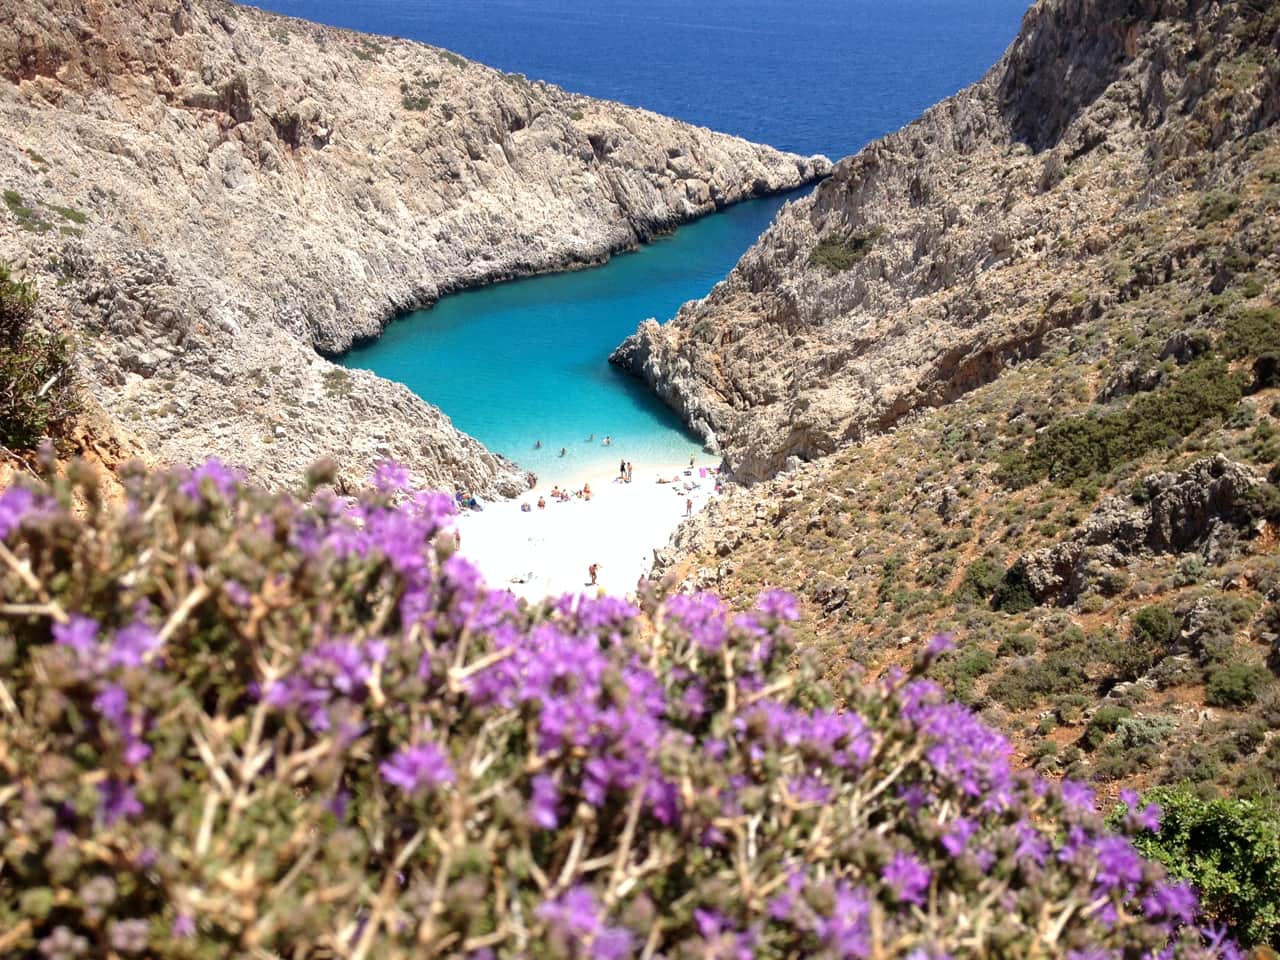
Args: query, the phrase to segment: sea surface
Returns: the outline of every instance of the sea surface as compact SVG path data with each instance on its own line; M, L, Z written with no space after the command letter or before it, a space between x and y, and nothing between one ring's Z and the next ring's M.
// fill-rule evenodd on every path
M342 362L402 382L451 416L456 426L548 480L583 475L605 465L613 469L622 458L644 465L681 463L701 453L700 443L663 404L635 379L607 363L608 354L647 317L670 318L685 301L704 296L769 224L785 197L748 201L695 222L634 252L619 255L604 266L513 281L447 296L430 309L391 324L379 340L350 352Z
M559 84L567 89L636 105L804 154L825 153L834 160L907 123L930 105L976 80L997 60L1016 33L1027 0L417 0L264 0L267 9L358 30L407 37L448 48L495 67ZM540 277L453 296L391 325L378 343L351 353L344 361L403 382L450 415L459 427L544 476L578 472L590 460L683 460L697 444L644 390L607 365L607 354L647 316L667 320L684 301L705 295L772 219L781 199L747 203L681 229L677 235L588 271ZM616 444L599 446L606 433Z

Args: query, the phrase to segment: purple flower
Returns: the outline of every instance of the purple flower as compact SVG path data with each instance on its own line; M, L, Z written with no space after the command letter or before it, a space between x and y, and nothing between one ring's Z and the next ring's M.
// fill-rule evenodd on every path
M835 889L834 906L830 917L817 918L814 931L820 940L836 957L860 960L870 955L870 899L862 888L851 888L847 882L841 880Z
M949 830L943 834L940 840L941 844L952 857L958 857L962 855L967 847L969 839L977 832L977 825L966 818L959 818L951 824Z
M93 701L93 705L102 717L123 732L127 731L129 723L128 706L128 696L125 690L117 684L108 684L102 688Z
M382 460L377 463L373 477L373 484L378 493L389 494L405 491L410 486L410 476L408 470L397 462L390 460Z
M83 659L93 650L97 642L99 623L91 618L73 613L66 624L55 624L52 630L53 636L57 644L73 648Z
M1060 794L1064 805L1070 813L1085 814L1095 812L1095 793L1085 785L1077 781L1065 780L1060 783Z
M149 654L158 649L161 643L156 633L144 623L134 623L116 631L107 658L107 666L139 667L143 665Z
M19 486L14 486L0 494L0 539L6 538L10 533L16 530L35 503L35 496L30 490Z
M431 788L455 781L456 777L441 748L432 742L401 749L379 767L383 780L411 795L424 788Z
M552 777L540 773L532 779L532 794L528 811L531 822L545 829L554 829L558 824L559 791Z
M194 500L200 500L206 487L224 498L231 494L239 480L238 472L228 467L216 458L212 458L204 464L194 469L180 487L182 493Z
M784 590L772 589L761 594L756 603L756 609L766 616L782 621L797 621L800 617L800 608L794 596Z
M223 589L228 598L235 604L243 608L247 608L251 606L252 596L248 589L237 581L229 580L224 584Z
M137 799L132 787L125 783L109 778L98 785L99 795L99 814L106 826L112 826L122 819L138 815L143 812L143 806Z
M176 914L171 930L171 935L176 939L189 939L195 935L196 931L196 925L194 917L188 912L183 911Z
M882 872L882 879L893 891L899 901L920 906L924 905L924 895L928 889L931 878L931 870L916 857L904 851L898 851Z
M1189 885L1181 883L1159 882L1142 901L1142 908L1145 915L1153 919L1168 918L1182 924L1194 922L1198 909L1198 899L1193 889Z
M578 886L569 889L557 899L545 901L537 910L538 916L548 923L549 927L573 945L589 945L588 955L595 960L618 960L631 954L635 937L624 927L610 927L605 924L603 913L591 891L584 887Z
M666 617L675 624L679 625L694 643L703 650L713 652L720 649L727 637L727 628L724 603L713 594L700 592L693 594L677 594L666 603Z
M1131 885L1139 883L1143 876L1143 860L1127 839L1117 836L1110 835L1101 837L1096 841L1097 863L1097 882L1104 887L1126 889Z
M1126 824L1130 831L1148 831L1152 833L1158 833L1161 826L1163 811L1157 804L1147 804L1143 806L1137 792L1131 789L1122 790L1119 796L1120 801L1127 807Z
M696 908L693 915L700 935L704 940L716 940L724 928L724 918L716 911Z

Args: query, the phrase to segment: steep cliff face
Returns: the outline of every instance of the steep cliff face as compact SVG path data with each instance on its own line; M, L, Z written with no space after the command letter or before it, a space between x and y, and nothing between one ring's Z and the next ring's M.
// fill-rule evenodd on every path
M1050 332L1094 318L1134 290L1110 274L1119 249L1132 239L1144 212L1196 201L1204 191L1232 180L1253 135L1270 130L1280 112L1280 74L1274 54L1280 22L1275 4L1257 1L1215 3L1099 0L1040 0L1028 13L1014 45L981 82L933 108L913 124L845 159L812 195L787 207L726 281L664 326L648 320L612 358L644 379L697 429L718 443L735 477L748 483L773 476L793 457L808 461L884 429L919 408L943 404L995 377L1008 365L1039 354Z
M419 44L325 28L214 0L0 1L0 177L7 203L0 211L0 255L40 277L43 296L79 332L88 375L109 411L141 433L160 458L183 461L218 453L262 477L295 476L314 456L336 452L354 477L379 455L401 457L429 480L487 491L512 484L509 468L404 389L365 374L343 372L320 358L376 334L392 316L465 286L596 261L727 203L800 185L827 172L825 158L801 158L624 106L580 97Z

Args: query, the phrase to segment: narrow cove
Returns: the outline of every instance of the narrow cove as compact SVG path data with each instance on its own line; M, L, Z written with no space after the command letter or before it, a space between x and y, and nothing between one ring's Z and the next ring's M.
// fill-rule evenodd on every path
M623 254L598 267L519 280L455 294L391 324L378 340L349 352L341 362L401 382L449 415L458 427L546 480L563 481L615 468L621 458L645 465L686 463L691 455L709 464L698 439L642 385L606 362L610 353L646 317L665 321L686 301L705 296L768 225L784 202L802 195L803 191L739 204L691 224L634 252Z

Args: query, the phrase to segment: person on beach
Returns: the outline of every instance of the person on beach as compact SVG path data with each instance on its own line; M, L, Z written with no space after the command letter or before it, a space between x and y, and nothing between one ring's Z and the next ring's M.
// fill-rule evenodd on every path
M528 513L532 512L532 509L530 505L527 501L523 501L520 508L521 512Z
M582 493L585 499L590 500L592 495L592 492L589 483L584 483L584 485Z
M607 435L603 438L602 445L607 446L611 445L611 437Z
M597 580L599 565L595 563L589 565L588 571L590 579L590 585L594 586L597 585Z
M595 438L595 434L591 433L588 438L588 443L594 443Z
M626 460L620 460L619 467L619 477L625 480L626 474Z
M694 468L695 462L695 456L691 454L689 464L690 469Z
M540 439L539 439L537 440L536 440L534 445L534 449L541 449L542 445Z
M685 516L687 517L691 516L692 512L693 502L691 498L686 498L686 512Z
M633 465L629 460L626 464L626 480L629 484L631 482L633 474Z
M546 508L546 502L545 498L540 496L537 503L537 507L541 510Z
M562 447L559 452L559 457L564 457L566 454L566 448Z

